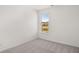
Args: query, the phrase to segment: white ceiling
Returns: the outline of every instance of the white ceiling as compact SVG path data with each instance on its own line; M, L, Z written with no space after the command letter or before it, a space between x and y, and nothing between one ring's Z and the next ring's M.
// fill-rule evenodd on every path
M3 9L12 8L12 9L15 8L24 8L28 10L29 9L39 10L47 8L49 8L49 5L0 5L0 9L3 10Z
M30 7L35 9L37 10L46 9L44 8L49 8L49 5L36 5L34 6L30 6Z

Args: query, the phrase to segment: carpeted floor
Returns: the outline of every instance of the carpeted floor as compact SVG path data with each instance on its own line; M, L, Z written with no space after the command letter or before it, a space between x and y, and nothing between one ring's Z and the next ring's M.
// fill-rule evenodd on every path
M70 46L63 44L53 42L42 39L39 38L31 41L18 46L4 51L0 53L78 53L79 52L79 48L71 46Z

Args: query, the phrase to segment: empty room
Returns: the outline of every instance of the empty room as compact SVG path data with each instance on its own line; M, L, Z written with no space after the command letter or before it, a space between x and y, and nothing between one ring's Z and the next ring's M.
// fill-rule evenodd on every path
M0 53L79 53L79 5L0 5Z

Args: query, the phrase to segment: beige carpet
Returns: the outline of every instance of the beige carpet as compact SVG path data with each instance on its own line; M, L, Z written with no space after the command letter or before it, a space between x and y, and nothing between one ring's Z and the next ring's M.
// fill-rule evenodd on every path
M39 38L31 41L18 46L7 50L2 52L3 53L78 53L79 52L79 48L71 46L70 46L63 44L53 42L42 39Z

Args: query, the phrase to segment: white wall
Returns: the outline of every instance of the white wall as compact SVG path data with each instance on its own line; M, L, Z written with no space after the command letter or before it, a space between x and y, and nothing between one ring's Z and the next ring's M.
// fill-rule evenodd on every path
M48 35L44 34L43 34L39 32L39 37L43 38L44 39L52 41L66 44L74 46L79 47L79 6L54 6L51 8L46 10L49 14L49 19L50 17L49 24L49 31ZM41 13L45 10L38 12Z
M28 41L36 38L37 36L36 37L37 33L37 15L35 11L25 7L26 6L0 6L0 51L10 48L11 48L20 44L23 44L24 42L28 42Z

